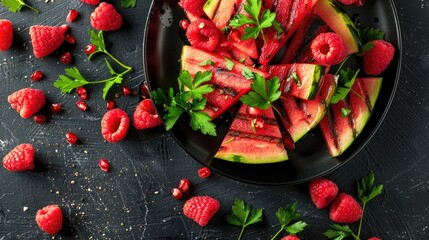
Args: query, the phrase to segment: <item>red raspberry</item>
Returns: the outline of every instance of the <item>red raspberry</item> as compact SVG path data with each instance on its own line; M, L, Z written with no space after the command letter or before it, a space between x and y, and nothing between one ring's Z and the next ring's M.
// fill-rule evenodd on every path
M327 65L334 65L342 62L345 58L347 54L347 47L340 35L335 33L329 32L327 33L321 33L313 40L311 44L311 48L312 54L316 61L319 63Z
M338 186L333 182L327 179L322 178L318 178L311 181L309 185L309 191L313 202L316 206L317 208L321 209L326 207L334 200L338 193Z
M383 240L377 237L372 237L367 240Z
M187 29L186 34L187 37L192 46L203 50L212 51L216 48L219 42L220 38L220 32L212 22L208 20L204 19L198 19L190 24Z
M331 206L330 209L330 219L335 222L342 223L352 223L360 220L360 219L362 215L362 209L358 202L350 195L345 193L341 193L335 200Z
M91 21L91 26L95 29L105 31L112 31L120 29L122 25L123 21L122 17L116 10L114 6L108 3L104 2L102 2L94 11L91 15L90 17Z
M62 216L62 212L58 205L52 204L54 205L49 205L37 211L35 220L40 229L45 232L52 235L56 234L61 230L62 226L63 219Z
M202 227L207 225L209 221L212 217L218 210L220 206L219 201L209 196L196 196L186 201L183 207L183 211L184 215L193 220Z
M39 111L45 103L45 94L41 90L29 88L25 88L15 92L8 96L8 101L13 109L15 109L19 113L22 118L29 118Z
M382 73L389 65L393 58L395 53L395 49L392 44L386 41L382 40L371 41L375 46L370 50L364 53L363 60L363 67L366 74L371 75L378 75Z
M99 4L100 2L100 0L80 0L83 2L90 5L94 5L94 6Z
M3 167L10 171L23 171L30 170L34 169L34 154L35 150L31 144L22 144L17 146L8 153L3 159Z
M129 119L128 114L122 110L118 108L106 112L102 119L101 125L103 138L104 137L108 142L114 143L119 141L123 139L126 135L128 131L130 122Z
M284 237L280 240L300 240L300 238L299 238L295 235L289 235Z
M203 9L203 7L206 2L206 0L180 0L179 5L186 11L184 12L189 12L189 13L198 17L204 16L206 15Z
M4 51L8 50L11 46L13 41L13 28L12 23L8 20L1 19L0 22L0 51Z
M63 42L65 38L65 33L68 29L67 25L57 26L45 26L35 25L30 27L30 34L31 40L33 47L33 52L36 58L42 58L50 54L56 50Z
M345 5L352 5L359 6L363 6L364 2L364 0L336 0L339 2Z
M134 113L133 118L133 123L136 129L147 129L155 127L160 125L161 124L161 120L158 114L157 113L153 103L151 99L146 99L142 101L141 101L137 107Z

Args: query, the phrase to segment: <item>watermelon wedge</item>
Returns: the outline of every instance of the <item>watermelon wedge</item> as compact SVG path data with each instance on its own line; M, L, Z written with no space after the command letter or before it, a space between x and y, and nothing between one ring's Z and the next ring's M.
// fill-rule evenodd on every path
M242 96L251 90L250 84L253 82L242 75L242 71L246 68L267 78L270 77L268 73L247 66L242 63L230 59L228 60L234 64L232 70L228 70L227 64L227 60L222 56L200 50L190 46L184 46L182 50L181 63L181 68L190 72L191 75L195 75L199 71L213 71L213 76L210 83L215 87L215 90L211 93L205 96L207 99L206 107L203 111L207 112L212 119L216 119L218 117L239 101ZM202 64L208 61L212 64Z
M329 111L322 120L319 125L328 148L329 153L334 157L341 155L345 151L346 151L363 130L371 115L380 91L382 82L382 78L357 78L347 98L331 106ZM343 116L343 110L346 109L351 110L347 116Z
M215 157L223 160L242 163L253 164L273 163L288 160L288 156L283 144L282 136L278 126L272 109L271 108L264 110L257 114L250 114L248 106L243 104L236 116ZM263 127L258 127L251 123L257 120L255 119L263 119Z

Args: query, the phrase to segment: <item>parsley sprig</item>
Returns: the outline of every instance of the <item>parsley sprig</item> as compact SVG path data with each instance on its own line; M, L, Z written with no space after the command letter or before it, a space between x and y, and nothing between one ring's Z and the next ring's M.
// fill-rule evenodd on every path
M262 221L263 212L262 208L255 209L249 204L248 204L242 200L237 198L234 202L232 206L232 214L226 216L227 222L230 224L241 227L241 230L239 235L237 239L239 240L242 238L245 228L250 225L255 224Z
M191 128L195 131L199 130L206 135L216 136L216 125L211 122L211 119L206 112L202 112L206 105L207 101L202 95L212 92L214 89L211 84L205 84L210 81L212 77L212 71L198 72L193 79L190 73L184 69L180 73L178 78L179 82L179 92L175 93L173 88L168 89L165 93L161 88L151 92L151 97L156 104L162 105L167 113L164 117L166 126L166 130L170 130L175 124L182 114L186 112L191 119L190 124Z
M134 8L136 5L137 0L121 0L121 7L126 8Z
M385 33L379 29L378 28L370 27L364 27L366 28L358 29L360 44L360 51L359 55L361 55L366 52L370 50L375 46L372 42L374 40L380 40L384 39Z
M266 110L271 106L273 102L279 99L281 95L280 89L280 81L278 77L274 77L271 79L266 81L263 76L257 73L251 72L253 76L251 87L252 90L240 99L242 102L250 107L255 107ZM250 74L243 71L244 76L250 76Z
M279 34L283 32L283 30L280 24L276 19L276 13L272 13L269 9L264 10L260 17L262 5L262 0L247 0L247 4L244 4L244 8L245 12L249 14L249 17L241 13L237 15L230 21L229 26L233 28L238 28L244 25L249 26L244 28L244 33L241 39L246 40L251 38L256 39L260 34L265 43L264 29L274 27Z
M344 100L347 96L351 90L352 87L360 71L360 68L356 71L353 70L349 68L345 69L347 70L340 69L342 70L339 70L339 74L335 76L337 78L337 82L338 86L334 95L331 99L330 102L331 104L335 104L342 100Z
M308 224L302 221L297 221L299 220L301 216L300 215L297 211L297 203L293 203L295 204L291 204L284 208L279 208L277 212L276 211L276 215L280 223L280 227L279 231L270 239L272 240L276 239L277 236L284 230L289 233L289 234L294 235L304 230L308 225Z
M2 4L9 9L9 11L13 12L17 12L21 10L24 7L26 7L32 10L37 13L41 12L37 9L25 3L24 0L1 0Z
M102 30L97 33L93 30L89 30L90 39L91 43L95 45L97 50L95 52L88 56L89 61L96 54L100 53L104 53L111 59L123 68L126 69L122 72L115 71L109 61L105 57L105 63L110 73L111 77L106 79L101 80L91 81L87 80L81 73L78 68L74 67L65 69L65 75L60 75L58 79L54 82L54 86L60 89L64 93L69 93L75 89L82 86L92 84L104 84L103 92L102 96L105 100L109 91L113 85L117 84L121 84L123 79L124 75L132 71L132 68L122 63L109 52L107 51Z

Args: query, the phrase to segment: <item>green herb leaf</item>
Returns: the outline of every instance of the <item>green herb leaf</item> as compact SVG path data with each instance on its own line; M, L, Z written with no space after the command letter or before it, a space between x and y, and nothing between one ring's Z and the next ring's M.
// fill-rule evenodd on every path
M212 65L212 67L215 63L209 59L207 60L206 60L200 63L199 66L207 66Z
M65 69L66 75L60 75L58 80L54 81L54 86L58 88L64 93L69 93L73 90L77 88L85 85L89 83L81 74L77 68L73 67L74 68L69 68Z
M275 101L280 97L281 93L279 89L280 85L279 78L275 77L267 81L265 81L264 77L256 73L252 73L255 77L251 85L252 91L241 97L241 101L245 104L251 107L255 107L266 110L271 106L271 103Z
M255 209L253 207L242 200L237 198L234 202L231 208L232 210L232 214L226 216L227 222L230 224L237 226L242 227L242 230L238 239L241 239L244 229L248 226L262 221L263 212L263 208Z
M284 228L288 233L293 235L298 233L304 230L308 225L308 224L302 221L298 221Z
M23 7L27 7L34 11L34 12L38 13L41 12L37 9L27 4L22 0L1 0L2 4L6 7L7 7L9 11L13 12L17 12L21 10Z
M134 8L136 5L137 0L121 0L121 7L126 8Z
M347 237L351 236L355 236L355 235L351 229L346 225L343 226L338 224L333 224L335 225L331 225L331 229L327 230L324 234L328 239L341 240L346 238Z
M349 68L347 70L343 70L343 69L340 70L339 75L336 76L338 80L336 92L332 98L331 97L330 103L335 104L342 100L344 100L347 96L351 89L360 71L360 69L356 71L353 70Z
M88 32L90 36L90 42L96 46L97 48L97 50L106 49L103 33L103 31L99 31L98 33L91 29L87 31Z
M254 79L255 77L255 75L249 68L245 67L244 69L243 67L242 73L243 77L245 77L247 79Z
M378 28L370 27L366 27L358 30L359 34L361 48L360 50L360 54L362 54L370 50L374 47L374 44L371 42L375 40L380 40L384 39L385 33L379 29Z
M174 106L169 106L167 109L167 113L164 117L165 122L167 131L171 129L175 124L179 118L185 111L186 110L181 107L177 106L172 105Z
M121 84L123 79L122 75L116 75L116 76L113 80L105 82L105 85L103 89L103 93L102 95L103 99L106 99L108 93L111 87L116 84Z
M342 117L344 118L348 116L351 112L351 110L347 108L341 108Z
M358 182L358 195L361 201L365 204L367 203L379 195L380 195L383 189L383 185L382 184L374 186L375 178L374 173L370 172L366 177L362 178L361 182Z
M299 88L301 86L301 82L298 75L297 74L295 70L294 73L293 71L289 77L290 78L292 78L295 82Z
M284 208L283 207L279 208L277 212L275 214L280 224L280 230L270 239L272 240L276 239L277 236L284 230L286 231L290 234L296 234L304 230L304 229L307 225L306 223L302 221L298 221L300 217L301 217L299 213L297 213L297 203L293 203L295 204L291 204Z
M211 119L209 115L205 112L192 112L191 115L191 120L190 124L191 128L195 131L200 130L203 134L212 136L216 136L217 135L216 130L216 126L215 124L211 122Z
M225 63L228 70L232 70L234 68L235 64L234 62L227 58L225 58L226 63Z

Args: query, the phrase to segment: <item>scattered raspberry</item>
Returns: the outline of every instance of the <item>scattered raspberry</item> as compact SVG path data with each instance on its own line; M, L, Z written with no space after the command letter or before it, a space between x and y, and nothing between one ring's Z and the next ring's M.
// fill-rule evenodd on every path
M67 25L57 26L45 26L35 25L30 27L30 34L31 40L33 47L33 53L36 58L42 58L50 54L56 50L63 42L65 38L65 33L68 29Z
M45 94L41 90L29 88L25 88L15 92L8 96L8 101L13 109L15 109L19 113L22 118L29 118L39 111L45 103Z
M220 38L220 32L212 22L208 20L204 19L199 19L189 24L186 33L187 37L192 46L203 50L212 51L217 48Z
M198 17L205 16L206 16L205 11L204 13L203 7L206 2L206 0L180 0L179 5L186 11L184 12L189 12L189 13Z
M161 120L159 116L156 111L155 107L151 99L146 99L142 101L141 101L137 107L134 113L133 118L133 123L136 129L147 129L155 127L161 125Z
M12 24L9 20L1 19L0 22L0 51L4 51L8 50L11 46L13 41L13 28Z
M212 217L218 210L220 206L219 201L211 197L207 196L196 196L186 201L184 205L183 210L184 215L193 220L202 227L207 225L209 221Z
M30 170L34 169L34 154L35 150L31 144L20 144L10 151L3 159L3 167L10 171L23 171Z
M340 223L352 223L360 220L360 219L362 215L362 209L358 202L350 195L345 193L341 193L335 200L331 206L330 209L330 219L333 221Z
M309 185L309 191L313 202L316 206L317 208L321 209L326 207L334 200L338 193L338 186L333 182L327 179L322 178L318 178L311 181Z
M96 6L97 5L100 3L100 0L80 0L83 2L87 4Z
M300 240L300 238L299 238L295 235L289 235L284 237L280 240Z
M102 2L94 11L91 15L90 17L91 21L91 26L95 29L105 31L112 31L120 29L122 25L123 21L122 17L116 10L114 6L108 3L104 2Z
M382 73L388 66L392 60L395 52L393 45L386 41L382 40L375 40L371 42L375 45L372 49L364 53L363 60L363 67L366 74L371 75L378 75Z
M118 142L123 139L126 135L128 131L130 121L129 120L128 114L122 110L118 108L106 112L102 119L101 125L102 133L103 137L109 142L113 143Z
M377 237L372 237L367 240L383 240Z
M35 221L36 219L37 224L41 230L47 233L52 235L56 234L61 230L63 218L62 217L62 212L60 208L56 205L55 204L53 205L49 205L37 211Z
M327 33L321 33L313 40L311 44L311 48L312 54L316 61L319 63L327 65L334 65L342 62L345 58L347 54L347 47L339 34L329 32Z

